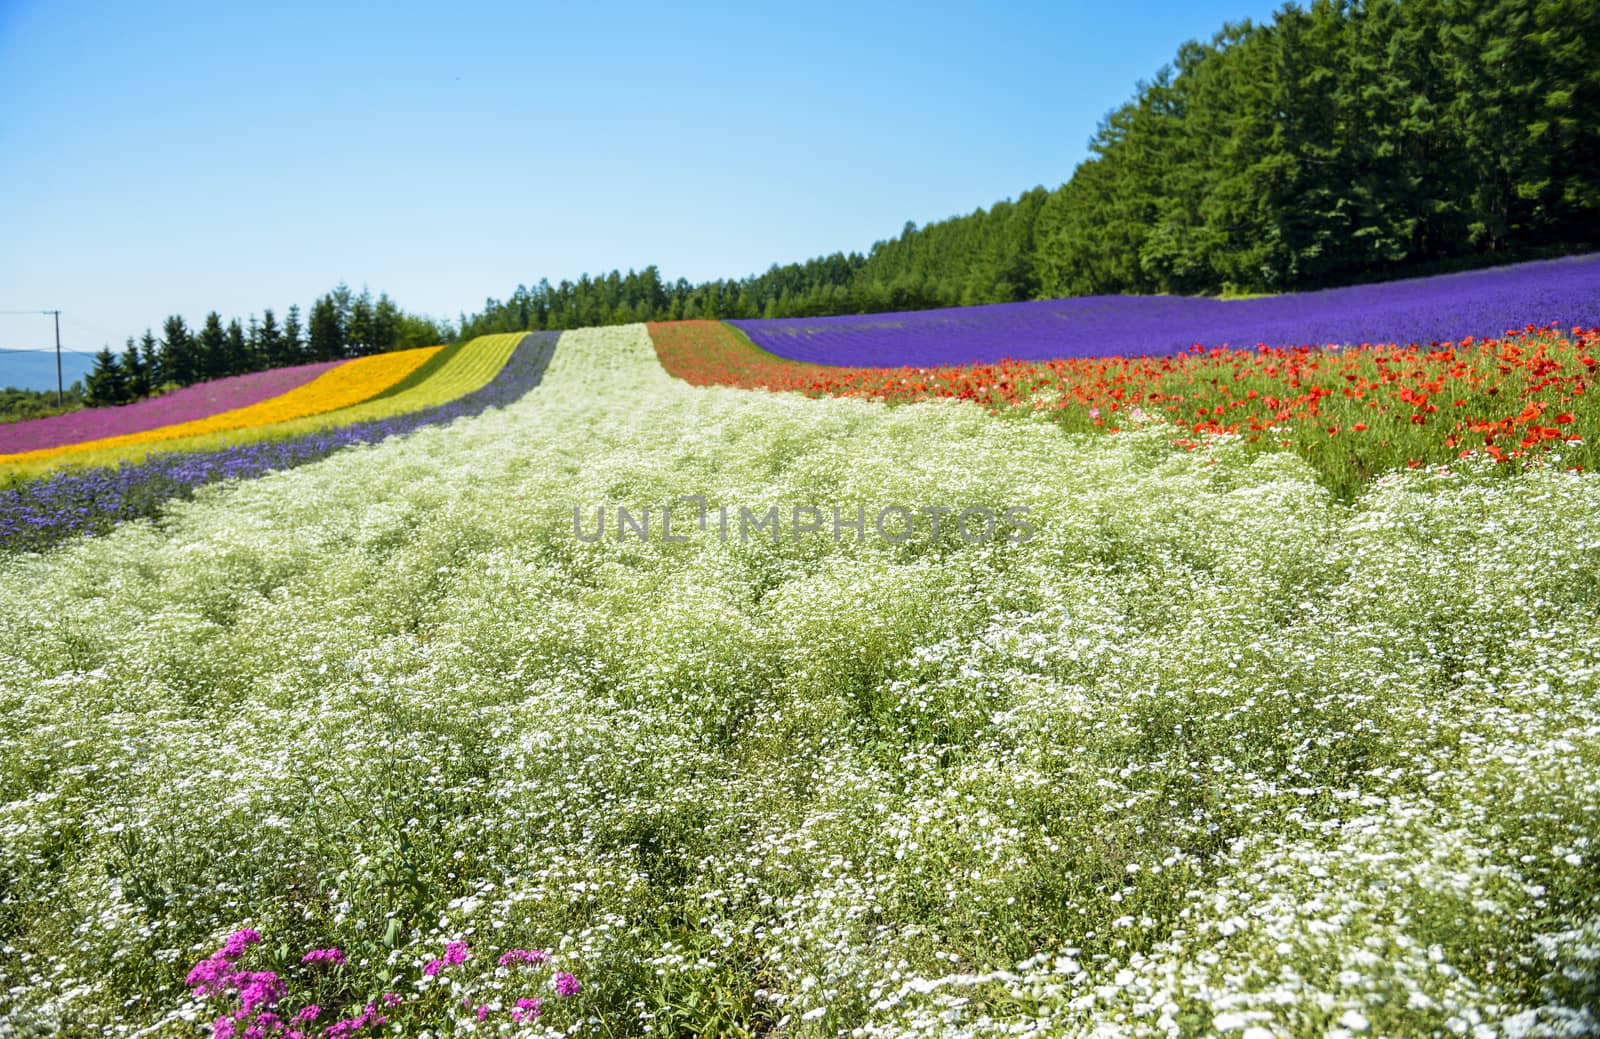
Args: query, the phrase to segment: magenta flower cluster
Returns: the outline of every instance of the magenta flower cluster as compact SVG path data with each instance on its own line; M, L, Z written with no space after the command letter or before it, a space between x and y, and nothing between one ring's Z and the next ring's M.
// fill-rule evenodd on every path
M424 975L437 976L447 967L463 963L471 955L467 943L455 940L447 945L444 956L430 960L423 967ZM499 967L511 969L523 965L537 966L551 964L551 954L544 950L511 949L502 954L497 961ZM523 997L507 1012L513 1023L520 1024L531 1021L543 1013L544 1001L541 997ZM555 971L552 979L556 994L561 997L569 997L577 994L583 989L579 980L569 972ZM469 999L462 1005L473 1012L477 1021L486 1021L493 1011L488 1004L473 1005Z
M321 1007L312 1003L290 1014L287 1020L278 1012L278 1005L288 996L288 983L275 972L243 970L237 962L249 948L263 941L260 932L247 928L233 932L218 951L195 964L185 980L195 997L233 999L237 1005L213 1021L213 1039L345 1039L364 1028L380 1026L388 1022L375 1004L367 1004L359 1013L334 1021L319 1032L305 1030L323 1013ZM309 951L302 959L303 963L343 966L347 959L342 951L333 947ZM401 998L389 993L382 1001L389 1007L399 1003Z
M248 928L235 931L215 953L195 964L186 978L194 996L233 1002L232 1008L213 1021L213 1039L348 1039L364 1029L376 1029L391 1022L390 1013L399 1013L402 1022L409 1013L424 1013L426 994L407 1000L392 992L350 1014L324 1025L316 1024L324 1015L324 1006L308 1002L297 1010L288 1009L290 988L288 981L272 971L245 971L239 961L251 947L263 942L260 932ZM425 962L422 973L434 978L449 968L463 965L473 956L467 941L449 941L441 956ZM502 970L552 964L551 954L544 950L510 949L496 961ZM308 950L299 960L310 971L346 967L348 960L343 951L335 947ZM504 1013L515 1025L530 1022L544 1013L545 1000L537 996L524 996ZM557 997L572 997L582 991L582 984L570 972L554 971L551 980ZM475 1004L469 998L461 1005L482 1022L497 1011L489 1003Z
M430 960L423 968L424 975L435 976L446 966L452 966L462 964L471 956L467 943L462 941L453 941L447 945L445 955L441 958Z
M549 963L551 958L549 953L543 950L528 950L514 949L506 952L500 957L498 962L500 967L510 967L520 963L526 963L536 965Z
M509 1011L509 1015L514 1023L520 1024L531 1021L543 1012L543 1000L537 997L525 997L517 1000L514 1008Z

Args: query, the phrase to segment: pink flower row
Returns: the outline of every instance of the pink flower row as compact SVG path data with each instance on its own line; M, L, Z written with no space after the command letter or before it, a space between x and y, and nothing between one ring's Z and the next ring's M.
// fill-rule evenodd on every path
M192 385L155 398L110 408L89 408L67 414L0 425L0 455L52 448L120 435L143 432L171 424L192 421L261 402L295 389L344 361L331 361L256 372Z

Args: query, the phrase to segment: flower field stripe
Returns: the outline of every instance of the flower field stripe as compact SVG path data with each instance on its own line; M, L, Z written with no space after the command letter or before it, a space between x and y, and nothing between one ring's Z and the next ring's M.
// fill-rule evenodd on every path
M1017 360L1077 359L1102 356L1163 356L1201 347L1286 347L1394 343L1405 345L1493 337L1528 325L1600 327L1600 253L1484 270L1242 300L1189 297L1098 296L926 311L804 318L733 321L761 348L790 359L833 365L882 367L959 365Z
M196 488L219 481L251 478L323 459L348 446L375 443L425 427L443 425L512 403L539 385L555 351L558 332L515 334L516 346L507 360L487 383L466 394L440 404L396 414L273 437L262 435L201 450L155 452L140 461L111 466L69 469L0 489L0 551L41 550L74 535L104 533L126 520L158 516L169 501L191 497ZM247 432L282 431L282 425Z
M411 389L427 381L468 346L468 340L446 345L419 367L397 383L371 398L372 402L383 400Z
M507 361L523 333L513 333L479 337L458 347L439 348L434 358L449 351L450 357L421 382L393 395L383 394L343 408L270 423L158 441L103 447L89 445L67 460L74 466L104 466L135 462L155 451L215 451L253 440L287 437L335 426L383 418L441 404L484 386ZM0 485L42 475L62 464L56 458L0 464Z
M1395 468L1455 464L1478 456L1508 472L1531 465L1591 469L1600 464L1600 393L1594 392L1600 361L1600 329L1529 328L1495 339L1403 347L1369 344L1349 349L1216 349L1153 357L1106 357L935 367L873 368L824 366L774 357L726 323L701 321L651 324L651 337L664 370L694 385L724 385L901 403L943 399L968 401L1004 417L1046 419L1069 431L1113 434L1151 422L1169 422L1174 446L1199 451L1215 435L1238 436L1251 452L1292 450L1310 462L1332 491L1351 500L1375 477Z
M358 419L381 416L377 414L366 414L364 410L391 407L398 410L389 413L436 405L474 391L487 384L508 361L525 334L518 332L482 336L443 349L411 375L370 400L340 413L352 415Z
M400 384L372 398L341 409L245 430L224 436L239 436L251 439L283 437L339 426L402 415L408 412L439 406L476 391L490 382L508 362L526 333L506 333L477 337L465 343L442 348L425 364ZM177 446L200 448L222 446L214 437L199 437L191 444L186 442ZM412 380L435 360L449 354L422 379Z
M12 455L144 431L203 418L255 404L302 386L342 362L330 361L251 373L192 385L148 400L107 408L88 408L62 415L0 424L0 455Z
M0 456L0 466L44 460L61 460L82 452L158 444L195 436L266 425L334 411L367 399L404 378L442 348L427 347L357 358L338 364L303 385L259 403L199 419L145 431L39 451Z

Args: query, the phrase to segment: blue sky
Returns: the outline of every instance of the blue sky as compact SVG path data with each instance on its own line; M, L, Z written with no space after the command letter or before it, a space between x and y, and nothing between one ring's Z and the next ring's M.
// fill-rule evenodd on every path
M668 279L738 276L835 250L864 250L911 219L923 224L1068 179L1099 119L1173 56L1182 40L1209 36L1227 20L1269 18L1276 3L1236 0L1123 4L1017 3L986 11L971 3L639 4L369 4L329 10L317 4L0 2L0 310L61 307L66 347L93 350L179 312L194 322L212 308L230 317L309 301L341 280L387 292L409 310L449 317L531 282L657 264ZM49 318L0 314L0 349L49 345Z

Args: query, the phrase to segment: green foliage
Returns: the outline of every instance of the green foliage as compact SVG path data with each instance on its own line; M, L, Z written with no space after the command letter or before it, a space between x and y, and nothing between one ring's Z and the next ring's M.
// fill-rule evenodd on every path
M76 382L65 389L62 400L58 403L55 389L44 391L25 390L9 387L0 389L0 424L45 417L77 410L83 406L84 387L81 382Z
M126 381L126 395L128 400L137 400L149 394L151 386L150 377L150 367L136 340L131 336L127 339L125 348L119 362Z
M112 406L129 402L130 398L128 377L121 364L109 348L103 348L96 355L94 368L85 378L84 402L91 407Z
M196 339L200 381L220 378L229 374L226 354L227 336L219 313L212 311L206 316L204 324Z
M1594 245L1600 220L1600 126L1578 115L1600 103L1600 80L1589 57L1600 44L1600 4L1592 0L1404 0L1316 0L1307 10L1287 4L1267 24L1228 25L1207 44L1186 43L1176 61L1109 117L1090 145L1094 154L1051 199L1041 220L1042 292L1048 296L1095 292L1215 292L1227 285L1255 291L1281 291L1425 271L1442 262L1470 258L1485 262Z
M455 339L455 331L449 324L403 311L386 293L374 299L365 287L358 296L343 284L314 302L308 329L296 304L289 307L281 326L273 309L264 310L259 321L253 315L243 324L237 317L225 322L217 311L208 314L199 333L192 333L181 316L168 317L159 340L148 328L137 343L131 338L120 362L128 399L139 399L160 386L182 387L201 381L266 369L434 345Z

